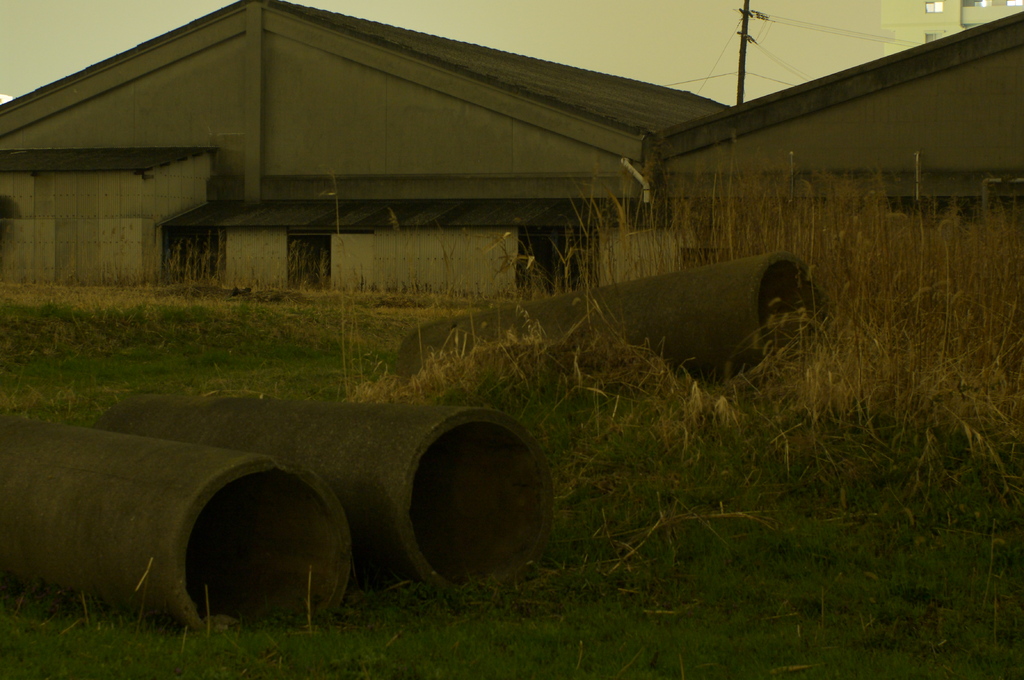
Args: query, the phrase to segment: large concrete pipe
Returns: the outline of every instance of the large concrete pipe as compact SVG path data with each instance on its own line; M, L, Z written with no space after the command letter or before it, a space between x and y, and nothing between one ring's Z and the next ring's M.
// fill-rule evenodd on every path
M268 399L137 396L121 402L102 415L95 427L112 430L271 454L279 461L308 468L324 478L345 507L351 527L355 564L437 584L458 583L474 577L516 578L542 552L550 532L553 500L550 471L540 447L517 421L495 410L474 408L283 401Z
M616 333L632 345L648 345L673 365L706 375L723 377L759 363L770 345L784 341L794 330L793 312L821 313L827 303L824 294L811 283L806 265L790 253L778 252L596 288L424 324L405 338L398 352L397 371L401 376L416 374L430 355L439 351L465 352L477 341L505 338L510 331L523 335L536 324L548 339L558 341L580 326Z
M265 456L42 422L0 415L0 569L24 578L39 578L101 597L109 602L166 611L187 626L201 627L204 615L258 616L269 610L327 606L340 602L350 571L350 541L344 512L336 497L312 474L287 470Z

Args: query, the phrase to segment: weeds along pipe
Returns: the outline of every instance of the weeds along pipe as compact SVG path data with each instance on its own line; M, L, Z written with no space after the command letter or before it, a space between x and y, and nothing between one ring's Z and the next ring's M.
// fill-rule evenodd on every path
M165 611L187 626L200 628L208 606L211 615L258 616L269 609L329 606L340 602L350 571L350 543L344 511L332 493L313 475L281 468L270 457L0 415L0 569L25 579L38 578L98 596L111 603Z
M405 338L398 352L397 373L408 376L418 372L427 358L438 351L466 352L477 340L493 340L506 337L508 333L526 334L534 324L552 341L564 338L581 325L618 334L632 345L648 344L671 364L709 376L725 376L759 363L770 345L786 341L800 327L795 312L823 313L827 304L826 296L811 282L806 265L790 253L776 252L592 289L424 324Z
M279 461L308 468L324 479L345 507L350 526L357 569L387 570L400 576L440 584L459 583L476 577L517 578L541 554L550 532L553 500L549 468L541 448L517 421L495 410L475 408L281 401L272 399L206 398L146 395L129 398L107 411L95 425L99 428L271 454Z

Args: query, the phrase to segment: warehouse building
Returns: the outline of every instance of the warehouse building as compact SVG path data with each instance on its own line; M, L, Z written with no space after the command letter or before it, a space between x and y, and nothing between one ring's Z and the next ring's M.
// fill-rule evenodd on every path
M677 191L715 191L726 174L767 170L787 180L794 197L811 191L818 172L883 180L889 195L913 198L1014 196L1024 189L1024 14L1017 14L732 108L684 92L514 55L275 0L244 0L0 107L0 276L9 281L152 281L182 271L215 276L226 286L280 286L327 278L334 287L414 288L487 294L509 288L531 276L570 279L576 232L591 220L598 198L641 203L652 194L654 207ZM681 248L701 247L649 232L608 235L589 252L600 282L644 274L644 266Z
M517 271L557 275L586 197L639 196L642 188L623 163L639 171L645 138L668 125L716 113L726 107L693 94L542 61L275 0L244 0L0 107L0 245L4 280L134 281L159 279L177 256L202 272L214 269L225 285L283 286L321 270L335 286L414 287L489 293L515 284Z
M817 173L882 179L889 195L908 197L988 197L994 194L1013 194L1024 187L1024 134L1020 111L1024 111L1024 13L1015 15L737 106L705 118L672 126L661 132L658 148L668 174L678 178L725 174L734 170L764 169L790 178L793 192L798 194Z

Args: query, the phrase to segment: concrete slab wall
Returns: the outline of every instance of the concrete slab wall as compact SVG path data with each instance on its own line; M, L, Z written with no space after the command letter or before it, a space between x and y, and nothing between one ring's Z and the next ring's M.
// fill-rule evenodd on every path
M0 173L0 196L13 216L5 220L0 239L0 273L6 281L68 281L83 283L131 283L156 280L160 275L162 259L162 235L158 222L206 202L206 184L210 171L210 156L205 154L148 170L142 174L129 171Z
M265 35L264 171L267 176L327 175L378 175L550 173L573 173L584 176L617 172L620 156L483 106L272 32Z
M375 282L374 255L374 233L340 233L331 235L331 283L333 288L341 290L363 290L371 288Z
M241 287L258 286L282 288L287 286L287 259L288 255L286 227L241 227L225 229L225 266L224 285Z
M0 219L0 277L7 282L36 282L53 280L55 251L54 247L55 227L53 218L39 219Z
M379 229L372 233L343 233L331 235L332 285L335 289L354 290L414 290L452 293L492 295L513 288L515 284L515 260L518 250L518 230L497 228L454 229L437 227L428 229Z
M385 172L387 116L387 74L273 34L268 34L263 44L269 55L265 62L264 133L264 172L268 175L378 174Z
M514 287L518 234L515 228L507 229L484 227L457 229L439 227L432 229L380 229L375 232L374 277L376 287L388 290L414 289L445 293L465 293L491 295Z

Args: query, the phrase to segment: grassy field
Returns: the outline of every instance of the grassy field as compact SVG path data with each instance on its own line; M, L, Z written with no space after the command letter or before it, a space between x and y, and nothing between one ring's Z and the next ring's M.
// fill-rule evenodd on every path
M50 585L0 579L0 678L509 678L587 677L602 678L1024 678L1024 587L1022 313L1024 238L1004 220L969 221L953 210L898 211L877 199L837 192L827 202L792 204L783 200L674 206L719 243L720 258L784 248L804 257L833 299L832 317L812 342L780 350L756 370L720 384L702 383L669 369L654 355L595 337L582 347L527 338L437 362L410 382L390 375L398 342L417 323L478 302L422 296L306 292L266 301L203 296L196 288L109 289L0 285L0 412L86 426L124 395L145 392L463 404L496 407L521 420L544 446L552 465L556 497L553 535L542 562L518 585L479 583L448 590L394 580L352 588L343 608L315 616L311 630L304 615L247 622L221 633L189 632L156 612L144 617Z

